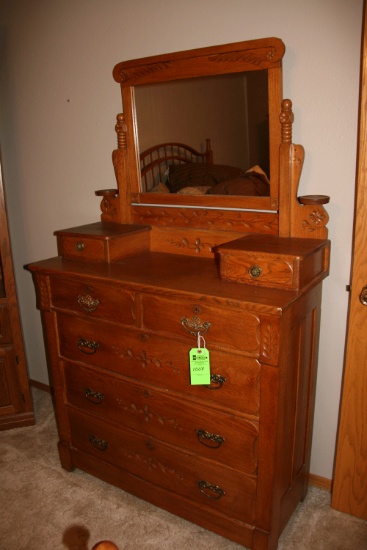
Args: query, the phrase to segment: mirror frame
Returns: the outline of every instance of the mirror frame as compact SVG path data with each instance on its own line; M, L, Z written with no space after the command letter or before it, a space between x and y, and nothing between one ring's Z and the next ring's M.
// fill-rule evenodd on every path
M121 86L123 113L121 123L124 127L126 138L124 177L117 177L119 190L120 209L127 210L126 200L131 205L156 205L196 207L240 210L246 209L279 211L279 153L281 142L281 128L280 119L282 96L282 60L285 50L284 42L277 38L261 39L184 51L121 62L114 67L113 77ZM267 68L268 74L269 135L270 172L270 196L265 197L209 195L194 196L171 194L143 193L141 187L138 132L134 93L136 86L198 77L246 72ZM115 165L116 173L121 172Z

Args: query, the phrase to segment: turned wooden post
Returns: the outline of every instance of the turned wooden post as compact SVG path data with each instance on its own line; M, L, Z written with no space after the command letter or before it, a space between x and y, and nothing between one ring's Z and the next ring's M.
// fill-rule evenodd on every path
M113 151L112 158L118 189L104 189L96 191L95 195L103 197L100 205L102 213L101 218L102 221L106 221L121 222L121 202L119 199L119 189L126 187L126 163L127 137L127 130L125 120L123 113L117 114L117 122L115 126L115 130L117 135L117 149Z
M300 178L304 160L304 147L292 143L292 125L294 121L294 116L292 110L292 102L286 98L282 103L280 118L281 128L280 167L280 197L281 205L279 217L279 235L284 237L327 238L328 232L326 227L329 217L323 205L329 202L329 197L324 195L310 195L297 197Z

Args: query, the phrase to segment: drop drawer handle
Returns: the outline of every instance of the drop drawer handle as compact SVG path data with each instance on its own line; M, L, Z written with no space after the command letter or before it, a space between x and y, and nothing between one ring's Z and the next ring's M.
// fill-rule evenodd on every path
M83 339L85 338L80 338L78 341L78 348L82 353L90 355L95 354L100 345L94 341Z
M204 480L200 480L198 483L199 489L202 494L208 498L214 500L218 500L223 496L225 495L225 491L218 486L210 483Z
M94 404L100 404L104 398L104 394L101 393L93 390L89 388L84 388L84 394L87 400L93 403Z
M212 390L217 390L221 389L224 383L225 381L226 383L226 379L224 376L217 374L211 374L210 378L211 382L211 383L216 384L215 386L209 385L204 385L205 388Z
M95 437L94 435L90 435L89 437L89 441L93 447L101 451L105 451L107 450L109 445L108 442L100 438Z
M196 429L197 437L200 443L207 447L215 449L220 447L224 442L225 440L222 436L215 434L211 433L201 429Z
M91 295L88 294L84 296L80 295L78 297L78 303L81 308L85 311L88 312L92 312L96 310L99 304L100 303L98 299L94 299Z
M205 334L209 329L211 325L211 323L210 322L206 322L202 323L200 319L196 316L195 315L192 319L188 319L184 316L181 320L182 325L186 331L195 336L198 336L198 332L201 335Z

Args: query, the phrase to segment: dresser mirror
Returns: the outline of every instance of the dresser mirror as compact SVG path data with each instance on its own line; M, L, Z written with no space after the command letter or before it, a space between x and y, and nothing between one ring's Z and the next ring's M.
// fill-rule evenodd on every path
M118 178L120 200L128 200L132 204L272 210L278 210L279 180L280 115L282 96L282 76L281 61L284 54L284 44L280 39L270 38L186 51L123 62L115 66L113 76L121 86L123 111L119 122L126 132L126 162L128 178Z

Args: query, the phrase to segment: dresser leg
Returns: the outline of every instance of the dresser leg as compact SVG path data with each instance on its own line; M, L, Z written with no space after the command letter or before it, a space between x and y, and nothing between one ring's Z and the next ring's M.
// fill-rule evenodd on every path
M64 443L60 440L58 443L58 449L61 466L66 470L71 472L74 468L69 447Z

